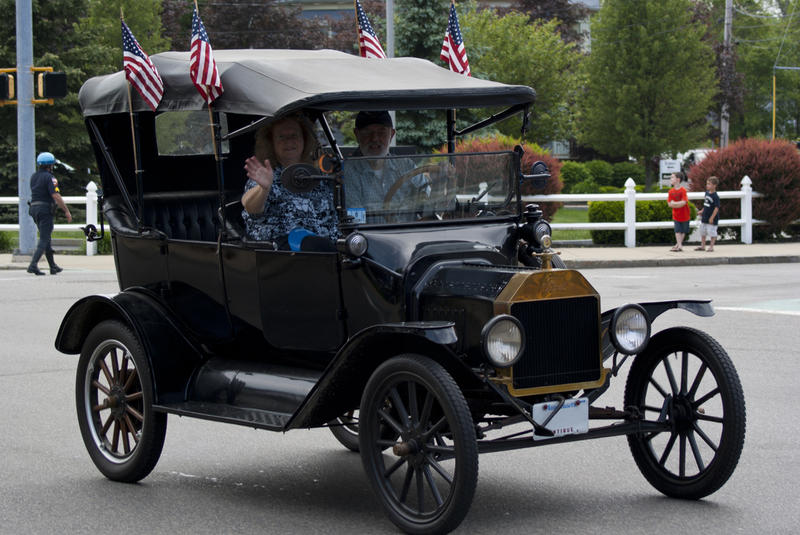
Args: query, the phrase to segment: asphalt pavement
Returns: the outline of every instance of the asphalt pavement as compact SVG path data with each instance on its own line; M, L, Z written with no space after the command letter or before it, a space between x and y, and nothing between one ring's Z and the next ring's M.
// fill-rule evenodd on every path
M574 269L680 266L767 263L800 263L800 242L757 243L753 244L729 243L717 244L712 252L694 250L697 244L691 243L679 252L673 252L668 245L629 248L623 247L581 246L563 242L554 244L554 250L558 252L568 267ZM112 255L101 255L89 256L73 254L56 254L56 261L64 270L115 270ZM0 269L27 269L30 257L7 254L0 254ZM39 264L39 268L46 271L47 264L43 257Z

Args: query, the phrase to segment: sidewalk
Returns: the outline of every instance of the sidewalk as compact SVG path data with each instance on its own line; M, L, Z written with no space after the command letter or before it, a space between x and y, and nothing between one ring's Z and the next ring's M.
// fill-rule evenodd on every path
M569 268L578 269L630 267L696 266L703 265L769 263L800 263L800 242L786 242L788 243L728 244L716 245L714 252L694 251L696 244L692 243L681 252L671 252L668 245L630 248L622 247L578 246L558 244L554 247ZM112 255L100 255L92 256L64 254L56 254L57 264L66 270L116 270ZM21 258L14 262L11 254L0 254L0 269L26 269L29 260ZM39 265L41 269L46 270L46 262L43 258Z
M655 246L643 246L634 248L593 246L581 247L555 244L554 249L559 252L567 267L577 269L632 267L690 266L732 264L777 263L800 262L800 242L784 242L786 243L726 244L717 244L713 252L694 250L698 243L691 243L680 252L671 252L669 245Z

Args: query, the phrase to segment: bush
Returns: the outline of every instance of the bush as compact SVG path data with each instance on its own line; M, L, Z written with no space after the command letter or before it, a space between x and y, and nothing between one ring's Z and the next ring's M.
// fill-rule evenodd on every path
M0 232L0 251L6 252L10 252L13 248L13 244L12 233L3 231L4 232Z
M97 242L97 254L102 255L108 255L113 254L111 242L111 236L110 229L106 226L105 233L103 239Z
M593 160L583 164L591 176L594 182L601 186L610 186L614 185L613 168L611 164L602 160Z
M638 184L645 184L645 170L643 166L633 162L625 162L619 162L612 165L612 172L613 176L611 185L621 188L624 188L627 178L631 178Z
M624 201L595 201L589 203L588 217L590 222L624 222ZM672 210L665 201L637 201L636 206L636 222L653 221L672 221ZM674 239L674 231L669 227L668 229L652 229L636 230L636 244L652 244L671 243ZM624 230L591 230L593 244L624 244ZM690 202L691 220L696 217L697 209Z
M588 194L597 193L600 187L594 180L590 178L576 184L571 189L570 193L577 194Z
M561 174L561 180L563 184L563 193L573 193L573 188L580 183L591 179L591 175L582 163L571 161L567 161L562 163Z
M767 221L767 226L755 227L757 236L779 235L783 231L788 231L791 223L800 217L800 154L794 144L783 140L774 140L742 139L721 150L710 152L703 161L692 167L689 174L690 188L694 191L704 191L706 178L716 175L719 179L718 191L740 190L742 177L747 175L751 178L753 190L765 196L753 200L753 217ZM737 219L740 215L740 206L738 202L721 202L720 219ZM734 231L739 232L738 226Z
M536 144L523 144L524 153L521 160L521 166L523 173L528 174L534 162L542 160L547 166L551 176L544 188L534 190L532 182L524 182L521 188L523 195L547 195L560 193L563 186L560 176L562 167L562 163ZM457 141L455 152L488 152L510 150L522 143L519 139L503 135L490 135L492 136L475 137ZM545 218L549 219L564 203L547 202L540 205ZM446 152L447 148L442 147L439 152Z

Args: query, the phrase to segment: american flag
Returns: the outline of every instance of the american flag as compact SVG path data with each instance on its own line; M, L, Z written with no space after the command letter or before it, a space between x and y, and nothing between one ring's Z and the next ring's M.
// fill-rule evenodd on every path
M192 81L203 98L210 104L223 93L223 89L220 76L213 55L208 35L195 7L192 17L192 31L190 51L190 74Z
M382 59L387 57L372 27L359 1L356 0L356 10L358 27L359 43L359 51L361 57Z
M164 93L164 87L163 82L156 68L149 57L143 50L124 21L121 21L123 52L123 65L126 78L133 86L149 106L155 111Z
M471 77L469 64L456 12L454 3L451 3L447 29L441 51L440 58L449 64L450 70Z

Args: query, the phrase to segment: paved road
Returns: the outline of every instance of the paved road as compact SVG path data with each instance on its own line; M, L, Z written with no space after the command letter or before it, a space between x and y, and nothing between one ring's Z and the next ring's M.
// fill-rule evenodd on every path
M75 421L74 396L75 357L58 354L52 345L60 319L75 299L91 293L113 293L116 287L113 271L67 272L57 277L31 277L21 271L0 273L0 405L0 449L4 461L0 483L0 533L189 533L395 533L371 494L358 456L344 451L326 430L296 431L284 435L207 422L171 417L163 455L153 474L138 485L108 482L96 471L85 452ZM727 485L706 500L689 502L667 499L650 487L637 471L623 437L482 456L476 499L459 533L675 533L795 533L800 520L795 491L800 474L800 431L794 422L798 348L800 344L800 274L796 264L764 265L606 269L585 270L584 275L602 292L604 309L629 301L653 301L675 297L714 298L719 313L713 318L697 318L682 311L670 311L655 322L656 331L673 324L689 324L706 330L723 343L738 367L747 399L748 435L739 467ZM610 405L620 403L624 381L618 380L600 402Z

